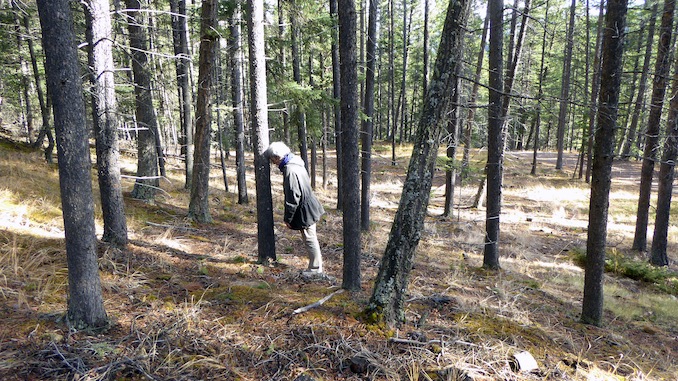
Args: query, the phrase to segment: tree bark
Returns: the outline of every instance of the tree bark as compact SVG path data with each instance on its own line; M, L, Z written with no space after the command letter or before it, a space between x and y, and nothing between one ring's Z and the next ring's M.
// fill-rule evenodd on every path
M388 42L389 46L388 56L389 68L388 76L389 84L389 106L389 119L388 117L391 145L391 163L394 167L397 164L395 148L397 127L397 117L395 95L396 91L395 82L395 42L394 44L395 36L395 0L389 0L389 21L390 25Z
M590 73L591 68L590 59L590 48L589 48L591 40L590 33L591 26L590 21L590 9L589 0L586 0L586 6L585 25L586 31L585 35L586 41L586 45L584 53L585 57L585 62L584 99L588 97ZM586 125L586 116L582 112L582 132L580 152L579 152L577 164L572 178L574 179L578 169L579 173L578 178L580 179L583 177L584 171L583 167L588 140L589 128L591 127Z
M299 86L303 86L301 74L301 59L300 46L301 33L298 20L298 14L299 10L295 0L291 0L290 22L291 26L291 39L293 75L294 80ZM294 110L295 122L297 126L299 149L299 153L305 165L307 171L309 171L308 146L307 139L306 112L301 104L296 104Z
M628 159L630 156L632 146L636 139L638 125L641 112L644 107L647 82L652 54L652 50L654 41L654 34L658 8L658 4L656 2L652 8L651 14L649 18L648 33L643 66L641 73L636 100L632 114L630 127L622 148L621 157Z
M462 162L462 178L466 177L466 173L469 166L470 150L472 143L472 133L475 120L475 116L476 104L482 71L483 62L485 54L486 39L488 31L489 19L486 14L484 22L476 65L476 69L474 77L472 89L468 103L469 105L468 114L466 118L466 127L464 131L464 148Z
M601 74L601 51L603 31L604 15L605 6L604 5L604 0L600 1L597 34L595 51L594 55L593 74L591 89L588 135L587 158L587 166L586 170L585 181L589 184L592 168L592 156L595 126L598 109L598 97L600 89Z
M31 98L31 91L32 85L29 79L29 68L22 52L22 47L25 41L24 35L21 31L21 26L20 11L17 2L12 0L12 7L14 8L15 26L15 30L19 63L20 81L21 89L24 101L24 122L26 130L27 143L32 146L33 142L34 130L32 103Z
M32 146L36 147L41 146L46 135L49 143L44 150L44 156L46 161L51 164L53 161L53 151L55 144L50 123L51 115L51 102L47 96L46 98L42 88L42 81L37 63L37 59L32 38L27 40L27 41L35 85L36 90L41 111L42 121L42 126L38 135ZM24 15L22 19L25 32L28 34L30 33L30 21L28 15Z
M486 168L487 182L486 227L483 267L490 269L499 269L499 250L498 246L500 226L499 222L501 207L502 180L503 142L504 137L502 130L503 122L502 117L503 83L502 76L503 70L502 66L503 0L488 0L488 17L490 17L489 40L489 84L488 129L488 152Z
M423 39L422 44L423 42L423 60L422 65L423 69L422 78L423 80L422 93L425 98L428 87L429 77L429 36L430 36L429 29L429 0L424 0L424 2Z
M548 71L546 65L545 67L547 43L547 28L544 28L543 32L542 41L541 62L540 62L538 90L535 109L534 132L533 154L531 171L531 175L536 176L537 172L538 154L540 142L541 114L541 110L543 98L543 86L546 79L547 71ZM544 24L548 26L548 19L549 1L547 0L545 8L545 13Z
M217 24L217 0L203 0L201 12L199 63L199 70L195 124L196 126L194 160L193 174L188 216L198 222L206 223L212 221L209 208L209 184L210 162L211 130L211 101L215 55L215 50L217 46L218 35L215 31Z
M361 286L360 259L361 254L359 170L358 129L359 116L358 111L358 94L356 26L357 18L354 0L338 0L338 7L340 68L341 86L341 114L342 136L341 140L342 152L341 160L342 162L343 196L343 247L344 255L342 288L353 291L359 290Z
M368 29L366 55L367 60L366 65L366 73L363 111L366 117L362 120L361 143L362 147L361 198L361 229L368 232L370 223L370 193L371 171L371 161L374 109L375 70L376 60L376 52L377 42L379 38L377 26L378 8L378 3L374 0L369 0Z
M238 189L238 204L249 204L246 180L245 151L244 101L242 62L242 43L241 30L242 14L241 3L237 2L234 8L231 16L229 41L231 65L231 87L235 136L236 154L236 173Z
M184 157L186 174L185 185L185 189L191 189L194 150L192 106L192 90L190 84L191 77L190 72L191 68L187 22L186 0L170 0L170 6L172 13L172 22L174 51L176 58L176 68L178 97L180 106L181 132L181 151Z
M557 157L555 170L561 170L563 166L563 155L565 135L565 129L567 121L567 112L569 105L570 78L571 72L572 52L574 40L575 10L576 4L576 0L572 0L570 11L570 18L567 35L567 41L564 54L561 88L560 103L557 130Z
M250 75L251 118L253 142L255 156L254 160L255 172L257 213L258 261L262 263L276 261L275 242L269 161L263 155L269 144L269 135L265 57L264 24L264 5L263 0L253 0L249 2L248 29Z
M665 138L663 146L663 150L658 177L658 193L653 238L650 253L650 263L656 266L669 266L669 261L667 253L668 234L673 187L675 162L678 156L678 96L674 95L671 99ZM674 72L672 89L678 89L678 58L674 65Z
M58 162L68 270L68 305L67 322L76 329L93 328L102 328L108 325L108 319L104 306L97 260L97 245L94 218L94 204L91 180L91 169L85 111L75 35L69 1L65 0L39 0L37 4L42 30L43 44L46 60L45 66L48 90L53 100L54 113L58 148Z
M158 155L156 141L156 136L158 132L156 115L153 104L151 89L151 77L148 65L148 40L142 24L142 18L139 12L141 6L139 0L125 0L128 11L129 23L128 23L133 72L136 103L135 111L138 127L138 156L137 179L132 192L133 198L149 201L153 199L159 185L158 166Z
M670 54L673 26L673 19L675 8L675 0L665 0L659 35L659 43L657 49L657 55L648 123L645 135L645 145L641 170L641 178L637 213L635 231L632 249L642 251L646 250L650 201L653 175L658 148L658 139L660 128L662 109L667 85L670 66Z
M334 111L335 139L336 152L337 186L337 210L343 210L343 182L342 145L341 143L342 139L341 108L340 104L341 92L341 77L339 53L339 45L334 41L338 41L338 0L329 0L330 17L335 21L332 33L334 37L331 44L332 58L333 87Z
M404 320L403 308L409 275L413 264L415 251L421 236L434 173L439 144L449 107L449 99L458 89L453 87L455 67L461 62L463 31L468 13L469 2L465 0L457 1L453 0L449 3L434 70L424 104L415 139L414 147L400 201L375 283L366 314L370 319L394 325Z
M92 100L92 107L98 175L102 211L104 223L104 230L102 240L121 247L126 245L128 241L127 229L120 173L118 137L119 121L117 115L114 75L115 70L112 52L113 39L109 4L107 0L90 0L84 5L86 18L88 49L88 55Z
M587 324L600 325L602 321L603 307L603 280L605 261L607 223L612 164L614 156L615 134L621 79L624 32L626 22L627 0L609 0L605 20L605 31L602 44L602 56L601 81L598 116L598 122L595 137L589 217L584 292L581 320Z

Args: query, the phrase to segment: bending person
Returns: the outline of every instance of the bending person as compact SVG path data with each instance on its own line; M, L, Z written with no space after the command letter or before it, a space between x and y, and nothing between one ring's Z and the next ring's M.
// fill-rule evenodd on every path
M283 172L283 185L285 205L284 214L284 221L287 227L293 230L300 230L308 252L309 264L306 273L310 275L323 273L322 257L316 233L316 224L325 212L322 206L312 191L309 175L305 168L304 163L300 158L291 153L290 149L282 142L272 142L263 154Z

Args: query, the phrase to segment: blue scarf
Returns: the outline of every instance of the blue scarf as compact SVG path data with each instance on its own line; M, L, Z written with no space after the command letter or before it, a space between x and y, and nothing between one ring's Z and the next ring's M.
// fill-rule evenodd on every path
M295 156L291 153L289 153L285 155L278 166L281 172L285 166L285 165Z

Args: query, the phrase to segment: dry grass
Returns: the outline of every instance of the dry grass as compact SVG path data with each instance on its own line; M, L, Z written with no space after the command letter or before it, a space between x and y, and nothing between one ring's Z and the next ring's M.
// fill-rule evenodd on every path
M398 147L398 164L392 167L389 147L380 146L375 160L371 231L363 236L363 292L339 294L319 307L295 316L292 312L335 291L339 280L308 281L299 275L306 261L300 238L282 227L275 227L279 262L274 268L256 264L256 214L253 195L254 183L249 179L251 205L238 205L236 195L224 192L220 174L211 179L214 224L199 225L185 219L188 198L178 165L172 164L163 192L152 205L126 199L131 243L123 252L102 245L99 253L106 308L114 324L106 334L69 331L60 318L66 307L67 274L55 168L43 164L38 153L24 153L0 147L0 309L0 379L59 380L293 380L304 373L319 380L413 380L460 379L465 374L476 380L620 380L675 380L678 328L676 299L638 281L607 276L605 326L600 328L579 324L584 271L572 262L572 252L585 246L588 187L565 173L551 172L545 160L536 179L531 177L520 152L507 157L501 244L503 270L497 273L481 270L485 211L465 208L456 210L454 219L438 218L444 198L441 175L434 186L429 212L410 282L405 324L395 330L363 324L359 317L369 295L397 205L409 153L406 147ZM334 209L334 178L329 188L317 190L328 212L318 228L328 273L338 278L342 275L341 214ZM613 187L610 241L621 253L630 243L633 198L636 186L628 178ZM519 373L510 367L513 354L527 349L540 363L537 373ZM272 171L275 221L281 221L282 203L280 174ZM460 205L468 205L478 185L473 179L457 189ZM476 168L482 167L483 152L473 154ZM134 162L126 159L123 170L133 172ZM676 253L674 225L669 253ZM129 192L133 184L126 179L125 188Z

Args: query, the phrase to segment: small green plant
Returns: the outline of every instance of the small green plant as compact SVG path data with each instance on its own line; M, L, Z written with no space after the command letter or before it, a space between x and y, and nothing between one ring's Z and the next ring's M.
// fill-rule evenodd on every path
M667 268L654 266L647 262L633 258L630 258L615 250L612 250L606 254L605 267L605 271L611 273L638 281L651 284L661 291L673 295L678 295L678 273L672 271ZM581 267L585 267L586 261L586 252L581 248L576 248L571 251L573 262Z
M231 259L231 262L235 264L243 264L248 262L247 258L241 255L239 255Z

